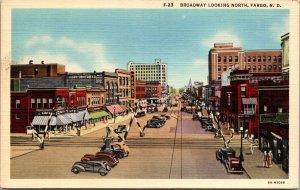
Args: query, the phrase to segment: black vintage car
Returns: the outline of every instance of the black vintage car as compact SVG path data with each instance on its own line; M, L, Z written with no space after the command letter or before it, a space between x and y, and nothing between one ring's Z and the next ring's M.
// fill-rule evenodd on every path
M236 154L235 150L234 150L230 147L228 148L222 148L216 151L216 159L219 160L224 163L228 161L229 157L235 157L235 152Z
M143 111L139 111L141 112L137 112L136 117L141 117L145 116L145 112Z
M192 120L199 120L199 116L197 114L193 114Z
M107 174L108 172L107 167L103 161L82 161L80 162L75 162L72 167L71 171L75 174L77 174L81 172L94 172L98 173L102 176L108 175Z
M162 126L158 123L157 123L151 122L153 123L147 123L145 127L148 128L159 128Z

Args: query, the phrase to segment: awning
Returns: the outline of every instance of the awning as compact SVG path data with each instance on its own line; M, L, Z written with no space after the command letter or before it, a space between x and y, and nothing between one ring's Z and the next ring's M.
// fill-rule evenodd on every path
M242 98L242 104L255 104L256 106L257 102L257 98Z
M72 123L72 121L69 115L70 114L61 114L63 115L58 115L57 118L57 125L67 125L71 123Z
M49 116L34 116L34 117L31 124L33 125L37 125L46 126L49 118Z
M68 113L68 116L71 118L72 122L77 122L82 121L82 117L80 117L79 113Z
M124 111L117 103L116 105L112 105L106 106L106 107L111 114L114 114L115 111L115 114L122 113Z
M77 113L79 118L80 118L80 121L84 119L84 120L88 120L92 118L91 117L90 115L87 111L83 110L85 111L81 111Z
M108 113L104 111L99 111L101 112L96 112L90 113L91 118L94 119L101 118L105 117L109 115Z
M129 107L124 105L120 105L120 107L124 110L130 110L130 108Z
M49 126L50 125L51 126L55 126L57 122L57 118L54 116L52 116L50 120Z

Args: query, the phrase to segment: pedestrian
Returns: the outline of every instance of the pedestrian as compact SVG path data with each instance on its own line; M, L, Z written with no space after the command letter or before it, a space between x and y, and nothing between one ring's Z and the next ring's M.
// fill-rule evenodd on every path
M271 149L268 154L268 167L272 167L272 163L273 155Z
M268 155L266 149L263 154L263 163L264 167L268 167L268 162L267 164L268 159Z

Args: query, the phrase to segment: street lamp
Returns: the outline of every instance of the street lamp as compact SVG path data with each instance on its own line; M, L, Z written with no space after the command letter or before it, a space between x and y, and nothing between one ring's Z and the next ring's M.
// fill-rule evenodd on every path
M245 118L244 116L244 121L242 126L240 127L241 137L241 146L240 150L239 163L241 167L243 161L244 161L243 151L242 136L244 130Z
M113 116L114 114L114 124L115 122L115 117L116 119L115 114L115 108L116 110L115 106L113 106L114 112Z

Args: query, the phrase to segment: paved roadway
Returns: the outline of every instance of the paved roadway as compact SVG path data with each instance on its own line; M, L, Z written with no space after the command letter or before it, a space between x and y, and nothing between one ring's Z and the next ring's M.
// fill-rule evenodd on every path
M215 159L215 153L217 149L223 146L223 140L214 138L213 133L204 131L199 121L192 121L192 115L187 113L183 113L174 108L167 113L172 116L164 127L158 129L154 128L148 128L145 130L146 136L141 138L135 122L132 126L126 142L130 149L130 154L128 158L120 159L120 163L104 178L119 178L154 179L229 179L248 178L247 174L239 175L227 173L223 165ZM102 138L105 134L105 130L99 130L80 137L69 138L55 137L46 142L45 150L37 150L21 156L17 157L11 159L11 177L15 179L33 178L97 178L102 177L96 173L81 173L76 175L69 171L75 161L79 161L82 156L87 153L92 154L99 151L99 147L103 145ZM26 137L14 137L12 140L12 146L28 146L37 145L37 142L32 142L30 138ZM148 114L139 120L142 125L154 114ZM236 148L240 145L238 140L234 140L230 145ZM126 120L123 124L129 124Z

